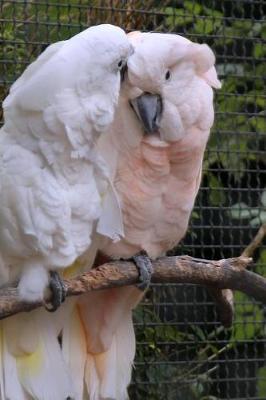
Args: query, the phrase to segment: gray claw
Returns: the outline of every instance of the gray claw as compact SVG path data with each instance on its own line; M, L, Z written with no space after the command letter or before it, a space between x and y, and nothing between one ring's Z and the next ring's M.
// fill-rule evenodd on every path
M140 290L147 290L150 285L151 280L151 276L153 272L153 267L151 261L146 252L142 252L132 257L138 269L139 273L139 278L141 282L136 285Z
M55 271L50 271L50 282L49 286L52 293L51 306L48 307L46 304L46 307L47 311L52 312L56 311L65 300L66 298L66 288L59 274Z

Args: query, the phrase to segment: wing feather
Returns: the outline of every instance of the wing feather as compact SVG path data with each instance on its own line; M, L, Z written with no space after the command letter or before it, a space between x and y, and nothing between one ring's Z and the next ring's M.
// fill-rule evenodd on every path
M26 105L32 104L32 109L36 109L36 97L40 98L40 91L38 90L33 99L34 91L30 93L30 99L23 98L23 94L27 94L27 93L33 85L37 83L39 90L41 88L40 84L43 83L44 94L47 92L47 83L51 86L56 82L52 79L55 74L51 74L50 78L45 80L49 72L53 72L50 70L52 63L49 63L63 46L67 42L61 41L50 45L44 51L34 62L30 64L19 78L15 82L11 87L9 94L3 103L3 109L14 106L18 97L24 102L20 104L23 105L26 109Z
M7 148L1 168L2 178L2 186L0 192L0 235L1 241L0 245L4 255L8 253L14 257L25 257L41 253L42 256L47 258L52 265L57 265L64 262L66 265L74 260L76 256L76 252L74 244L71 237L71 207L64 192L50 171L43 165L38 157L30 152L17 146L12 146ZM17 174L18 168L22 174Z

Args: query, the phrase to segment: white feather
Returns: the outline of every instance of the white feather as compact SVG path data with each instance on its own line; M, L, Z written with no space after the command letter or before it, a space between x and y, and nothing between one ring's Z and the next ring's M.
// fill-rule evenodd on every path
M74 389L74 400L83 400L84 386L84 375L87 349L86 340L78 314L77 310L73 304L68 305L73 311L69 310L68 317L65 322L64 327L64 333L62 339L62 350L66 364L71 372L71 376L73 381Z
M118 67L119 60L128 58L131 48L125 34L120 28L104 25L87 30L69 40L52 45L30 66L12 87L9 95L4 103L5 122L0 141L0 173L1 177L0 198L0 252L5 262L18 269L26 265L31 256L31 265L42 265L48 269L67 267L90 246L92 234L96 220L100 217L103 197L109 200L108 191L114 189L109 185L107 168L103 166L104 162L96 153L96 143L99 133L103 132L112 121L119 93L120 75ZM113 214L104 212L104 217L101 222L102 233L109 234L112 238L122 233L119 207L116 200L111 203L116 213L116 220L111 219ZM23 288L22 293L26 292L31 284L29 279L29 284L22 284ZM36 299L40 297L41 288L36 291ZM45 276L43 287L48 283ZM31 293L27 299L33 298Z
M65 400L67 396L73 396L71 379L67 372L65 364L62 357L54 326L51 323L50 316L46 316L47 312L35 311L30 314L21 314L1 322L3 338L3 348L2 346L4 379L2 385L5 395L8 400L28 400L32 398L40 400Z
M108 169L97 153L96 145L99 137L112 121L118 98L120 86L120 73L118 65L121 60L126 60L131 51L131 46L123 30L108 24L88 29L69 40L52 45L27 69L12 87L9 95L3 104L5 123L0 136L0 255L6 267L0 268L0 286L18 280L20 295L28 301L42 299L47 285L49 270L64 269L92 249L95 257L96 224L101 214L103 201L110 187ZM63 400L74 395L73 384L63 359L57 336L64 325L69 309L65 306L55 317L39 310L26 316L18 317L2 323L1 388L3 400ZM117 221L109 221L107 216L104 221L105 233L113 237L115 232L121 232L121 217L118 207Z

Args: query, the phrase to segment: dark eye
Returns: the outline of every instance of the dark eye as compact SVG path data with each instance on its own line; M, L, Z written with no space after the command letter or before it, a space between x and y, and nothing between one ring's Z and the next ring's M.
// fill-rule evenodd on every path
M123 65L124 65L124 61L122 60L120 60L117 65L118 67L118 69L122 69Z
M169 80L171 76L171 74L169 70L168 70L165 75L165 80Z

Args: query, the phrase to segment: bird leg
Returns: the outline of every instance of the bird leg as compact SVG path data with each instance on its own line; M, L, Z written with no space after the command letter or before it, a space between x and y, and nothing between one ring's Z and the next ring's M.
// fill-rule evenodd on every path
M139 272L139 277L140 281L141 282L136 285L139 290L145 291L150 286L151 278L153 271L153 267L150 259L146 251L142 250L141 252L132 257L132 259L136 266Z
M50 271L50 276L49 287L52 293L52 297L50 302L51 306L46 305L46 310L50 312L53 312L57 310L61 304L65 301L66 295L66 288L64 283L59 274L55 271Z

